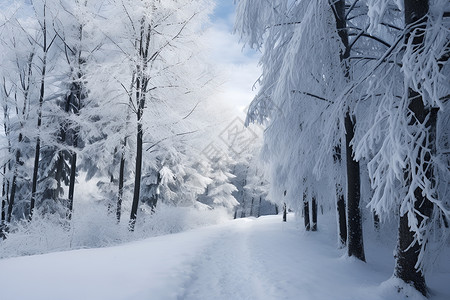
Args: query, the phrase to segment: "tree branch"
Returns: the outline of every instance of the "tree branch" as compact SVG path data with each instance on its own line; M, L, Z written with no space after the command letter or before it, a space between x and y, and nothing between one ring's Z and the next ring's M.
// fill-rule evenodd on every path
M175 137L182 136L195 133L199 131L197 130L193 131L187 132L175 134L171 136L166 137L153 144L148 148L145 150L148 151L155 147L164 141L171 138Z
M185 120L186 119L194 112L198 105L199 105L200 101L198 102L197 102L193 109L184 117L181 119Z
M325 98L308 92L304 92L296 90L292 90L291 93L296 94L294 93L298 93L306 95L329 103L334 103L334 102L329 100Z

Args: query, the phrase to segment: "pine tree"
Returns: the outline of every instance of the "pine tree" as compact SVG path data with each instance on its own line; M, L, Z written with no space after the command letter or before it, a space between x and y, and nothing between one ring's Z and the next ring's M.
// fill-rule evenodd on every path
M230 172L232 161L227 155L223 154L223 156L216 156L211 159L211 173L209 176L213 181L208 185L205 193L199 197L199 201L211 207L224 207L231 213L239 203L232 194L233 192L237 191L236 187L231 182L231 180L236 177Z

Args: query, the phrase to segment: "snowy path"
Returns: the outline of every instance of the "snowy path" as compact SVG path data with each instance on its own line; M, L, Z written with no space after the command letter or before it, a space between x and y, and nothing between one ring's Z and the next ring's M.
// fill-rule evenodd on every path
M198 259L193 265L194 274L197 274L186 285L186 293L179 298L188 300L203 299L244 299L263 299L264 295L262 293L269 282L258 272L257 267L259 263L255 259L251 252L249 238L252 222L250 218L233 227L229 228L220 235L217 239Z
M182 300L237 300L242 299L269 300L274 299L337 300L364 299L368 300L387 299L398 299L398 295L392 294L392 290L380 287L380 283L389 278L392 272L390 263L376 264L377 256L391 255L392 249L378 249L367 255L373 259L366 264L349 259L341 258L341 252L335 248L334 234L323 224L319 229L321 233L305 233L297 229L294 222L281 223L278 216L256 219L241 219L224 224L173 235L163 236L112 248L70 251L44 255L0 260L0 299L17 300L33 299L48 300L120 300ZM433 300L450 299L450 289L447 283L450 273L448 269L433 276L430 284L434 293Z

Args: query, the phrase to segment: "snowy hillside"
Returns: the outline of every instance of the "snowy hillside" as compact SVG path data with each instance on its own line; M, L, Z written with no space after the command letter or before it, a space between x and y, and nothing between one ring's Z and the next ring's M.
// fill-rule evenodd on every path
M292 215L288 215L288 223L282 223L280 216L240 219L209 227L171 235L157 237L116 247L62 252L36 256L0 260L0 291L2 299L17 300L67 300L91 299L95 300L190 299L194 300L223 299L331 299L338 300L361 299L373 300L377 299L396 300L400 299L394 288L392 281L385 282L392 274L392 248L382 244L368 247L367 264L354 259L344 258L342 250L336 250L336 241L332 217L322 220L317 233L302 231ZM449 254L447 249L433 273L427 277L433 300L450 299L450 287L448 283L450 272ZM416 292L409 294L408 299L423 299Z

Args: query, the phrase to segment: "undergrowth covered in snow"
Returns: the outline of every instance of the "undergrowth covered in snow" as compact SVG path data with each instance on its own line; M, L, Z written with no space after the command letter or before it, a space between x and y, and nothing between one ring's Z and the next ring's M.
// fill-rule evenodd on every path
M201 206L193 207L176 207L160 204L154 213L149 210L141 209L139 218L134 232L129 232L127 220L117 223L115 213L110 213L103 203L81 203L78 208L79 212L75 213L72 220L68 221L56 214L36 214L31 222L23 220L14 225L14 229L7 234L7 238L0 242L0 258L39 254L76 249L94 248L111 246L155 236L175 233L204 226L220 223L230 218L225 208L207 209Z

